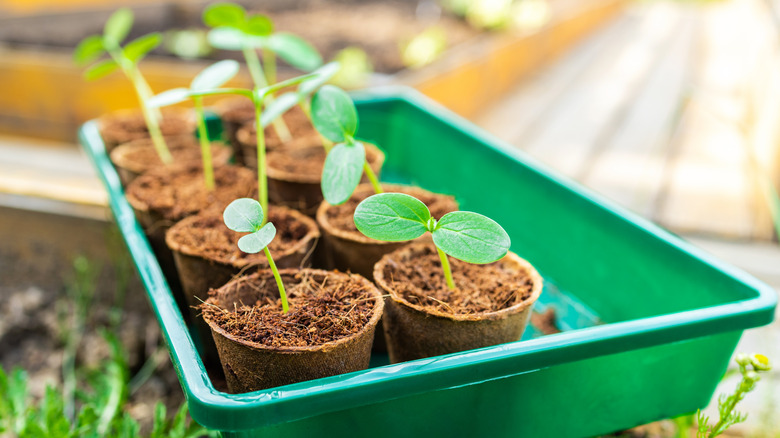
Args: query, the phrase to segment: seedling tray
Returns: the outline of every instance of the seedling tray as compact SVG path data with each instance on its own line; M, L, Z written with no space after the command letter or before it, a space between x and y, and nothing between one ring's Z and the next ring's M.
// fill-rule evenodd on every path
M530 329L523 341L389 366L383 357L375 358L369 370L234 396L216 390L205 371L194 342L119 184L119 180L107 157L94 120L81 127L80 138L110 194L110 205L133 257L167 342L194 420L231 436L439 436L581 437L605 433L696 410L709 402L743 330L770 323L777 300L774 291L741 271L721 263L656 226L559 177L512 148L409 89L392 88L355 95L360 117L360 136L382 146L388 157L382 176L386 181L414 183L427 189L456 195L463 209L477 211L498 220L512 236L513 250L536 266L547 282L536 310L555 309L562 333L544 336Z

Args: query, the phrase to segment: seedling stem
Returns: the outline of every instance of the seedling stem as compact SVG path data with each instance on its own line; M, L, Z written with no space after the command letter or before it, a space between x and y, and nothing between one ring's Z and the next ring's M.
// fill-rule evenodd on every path
M369 165L367 161L363 163L363 169L373 188L376 194L380 194L384 192L383 191L376 175L373 171Z
M268 201L266 169L266 148L264 134L261 120L263 100L255 100L255 111L257 131L257 156L258 178L258 199L264 211L268 211ZM265 225L266 218L264 218L261 225Z
M151 89L135 64L126 59L122 50L118 45L110 44L106 49L109 55L120 67L126 76L132 83L138 97L141 107L142 114L146 123L152 142L159 157L164 164L169 164L173 162L173 158L163 137L159 124L161 119L161 115L159 111L151 108L147 105L147 101L152 97Z
M289 307L286 292L281 278L272 256L266 245L264 252L268 260L269 266L273 273L280 295L282 305L283 313L287 313L289 311Z
M254 48L245 45L242 50L252 79L256 88L263 88L268 86L269 82L267 82L258 56ZM291 140L292 136L282 117L278 117L271 122L282 143ZM268 96L266 99L269 104L274 101L273 96ZM258 136L263 127L258 124L257 126Z
M446 281L447 285L450 290L454 290L456 289L452 275L450 265L447 256L441 249L437 247L437 251L441 261L441 263Z

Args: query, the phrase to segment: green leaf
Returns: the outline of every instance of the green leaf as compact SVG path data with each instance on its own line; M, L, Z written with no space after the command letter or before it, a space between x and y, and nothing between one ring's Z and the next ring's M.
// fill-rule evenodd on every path
M505 256L511 245L510 237L500 225L491 219L477 213L461 211L445 214L438 222L432 234L434 243L447 254L458 259L471 263L480 264L491 263Z
M92 35L82 40L74 51L73 56L74 61L77 65L82 66L95 60L105 52L105 48L103 44L103 38L99 35Z
M121 8L112 14L107 21L104 27L104 39L107 41L118 45L126 38L132 26L134 18L132 10L128 8Z
M296 92L288 92L278 96L272 103L266 106L261 116L261 123L263 127L266 127L276 119L296 105L302 100Z
M218 49L239 51L242 50L246 36L240 30L230 27L218 27L208 32L207 39L210 45Z
M153 428L150 434L150 438L165 438L168 427L167 414L167 410L165 404L158 401L155 405L154 409L153 420Z
M312 45L302 38L296 35L289 33L281 32L271 35L268 39L268 46L273 51L281 58L295 68L305 71L311 71L321 66L323 62L322 57Z
M162 37L160 33L155 32L147 35L142 36L128 43L124 48L124 53L127 58L134 63L136 63L148 53L158 47L162 41Z
M331 62L319 68L314 73L316 76L301 83L298 90L298 93L303 96L307 96L311 94L321 87L336 74L340 71L340 64L337 62Z
M114 60L110 59L102 61L91 66L84 72L84 77L88 80L96 80L104 77L112 73L120 67Z
M190 89L194 91L203 91L220 87L235 76L238 72L240 68L239 63L234 60L223 60L209 66L200 72L191 82Z
M254 232L259 230L263 221L264 213L261 205L257 200L250 198L240 198L230 203L226 208L223 214L223 219L227 227L232 230L238 232Z
M122 417L118 420L117 431L117 438L138 438L140 435L140 426L137 421L132 418L129 413L125 412Z
M365 161L365 149L362 143L358 143L351 145L339 143L329 152L324 164L321 182L321 187L325 200L332 205L338 205L346 202L354 191L360 181L363 171L363 165Z
M427 231L426 225L431 216L427 206L417 199L409 195L398 193L384 193L371 196L360 203L354 212L354 221L358 230L368 237L373 239L393 242L411 240L421 236Z
M214 27L227 26L236 28L240 28L244 24L246 14L244 8L239 5L231 3L216 3L207 7L204 11L203 16L203 20L206 25L210 27Z
M313 96L311 104L311 114L314 126L319 132L329 140L335 142L340 142L345 141L347 137L353 137L357 129L358 120L355 106L348 94L339 88L331 85L325 85Z
M275 226L271 223L267 223L257 231L242 237L238 242L238 246L241 251L248 253L257 253L261 251L272 241L276 234Z
M168 432L168 438L185 438L186 434L187 426L187 413L188 409L186 403L183 403L178 410L175 415L170 425L170 429Z
M70 423L64 413L64 404L63 395L51 386L47 385L45 391L44 397L40 404L41 422L41 426L45 431L47 436L52 436L63 437L68 436L70 429Z
M190 97L190 90L186 88L177 88L168 90L152 97L146 103L149 108L157 108L176 104L188 100Z
M273 30L273 25L271 20L267 16L260 14L254 14L248 18L244 24L242 29L246 35L261 36L269 36Z

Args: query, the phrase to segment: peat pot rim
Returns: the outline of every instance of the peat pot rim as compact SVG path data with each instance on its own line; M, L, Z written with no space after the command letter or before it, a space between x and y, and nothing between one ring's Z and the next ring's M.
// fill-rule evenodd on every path
M374 279L377 285L388 294L390 299L399 305L406 307L433 317L448 319L454 321L471 321L498 320L526 310L536 302L543 289L543 279L533 266L529 262L510 251L497 262L512 265L527 272L533 283L531 294L524 300L510 307L496 311L470 314L455 314L427 309L415 304L410 303L398 295L384 277L382 267L392 258L402 258L408 253L417 253L434 246L430 243L410 243L386 255L374 266Z
M112 149L109 155L110 160L115 166L120 167L139 174L149 169L150 164L126 159L128 155L138 150L147 149L155 149L151 138L140 138L118 145ZM199 153L200 151L200 145L197 138L188 134L177 134L163 137L171 153L178 149L191 149ZM223 144L215 141L211 141L212 157L215 150L228 149ZM161 166L176 164L182 164L175 161L168 164L162 163ZM193 159L192 161L201 161Z
M203 318L212 330L224 338L255 350L286 354L295 354L319 351L326 352L334 348L347 343L356 338L375 328L382 316L384 308L383 296L374 283L359 275L334 271L328 271L320 269L306 268L300 269L288 268L279 270L280 276L296 276L302 274L329 276L347 276L357 280L365 285L369 293L373 296L375 304L369 321L357 332L343 338L323 344L312 346L294 346L272 347L259 344L255 342L238 339L227 332L220 326L215 323L204 313ZM219 294L236 283L251 281L262 276L273 276L271 269L264 269L249 275L237 277L218 289L212 291L210 296L204 304L213 304Z
M273 167L272 156L278 154L285 154L290 152L317 149L323 149L322 140L317 133L315 136L305 137L291 141L283 148L273 150L268 152L267 163L267 174L269 178L297 183L308 184L321 184L322 174L307 174L287 171L279 168ZM381 168L385 159L385 154L376 146L368 142L361 142L365 147L366 159L374 172L378 172Z
M304 248L313 241L317 241L321 236L319 228L313 219L294 209L288 207L277 205L270 205L269 210L293 217L296 220L304 223L308 229L307 233L299 240L295 246L290 247L287 251L273 253L274 259L278 260L287 255L292 254ZM222 212L214 209L206 209L195 215L187 217L175 223L168 231L165 238L167 246L172 250L190 256L204 258L204 256L196 251L192 247L181 245L178 241L173 238L176 230L198 220L207 215L218 215L221 221L222 216ZM233 260L225 258L213 258L209 257L208 260L239 269L254 265L254 263L248 263L246 259Z

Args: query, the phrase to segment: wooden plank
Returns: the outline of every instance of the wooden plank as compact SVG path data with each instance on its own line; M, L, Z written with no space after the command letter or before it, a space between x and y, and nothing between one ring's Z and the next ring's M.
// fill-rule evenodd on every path
M551 165L557 170L570 177L580 176L587 164L588 156L594 151L601 132L614 122L624 104L632 98L661 53L669 49L668 43L677 31L681 14L679 9L667 3L640 4L634 12L640 14L641 21L623 38L614 42L614 49L606 53L578 79L578 88L569 92L566 98L554 113L550 114L530 138L525 138L522 147L532 155Z
M448 55L419 71L410 70L400 73L396 79L398 83L411 86L464 117L475 118L490 105L496 102L513 86L514 82L532 70L540 67L571 47L573 43L609 20L623 7L624 0L592 0L584 3L573 1L570 14L553 18L549 25L533 32L510 32L481 39L468 47L452 50Z
M669 155L669 143L679 119L689 87L698 16L694 9L686 9L673 39L669 43L670 50L665 53L642 86L640 93L624 112L625 118L610 136L603 139L604 146L600 153L591 155L592 165L585 172L581 180L585 184L626 207L646 216L652 216L659 192L663 186L664 169Z
M28 140L8 137L0 137L0 194L49 199L68 203L101 207L107 205L107 196L86 156L76 146L45 142L32 142Z
M600 31L583 41L569 53L556 63L546 68L530 73L528 78L496 104L478 118L477 123L495 135L513 144L519 145L528 131L544 121L546 114L555 106L559 99L565 98L566 92L576 86L577 79L588 66L592 63L617 39L621 38L636 23L637 15L624 13Z
M761 14L761 6L754 1L720 3L705 10L700 69L695 80L696 88L686 116L678 153L670 167L668 186L664 191L656 218L666 226L682 232L708 233L727 237L752 238L766 236L766 230L758 229L755 179L751 170L749 151L751 147L750 133L755 122L750 115L753 111L749 90L757 69L764 68L766 60L762 59L771 29L766 16ZM729 27L733 32L723 33L724 26Z

